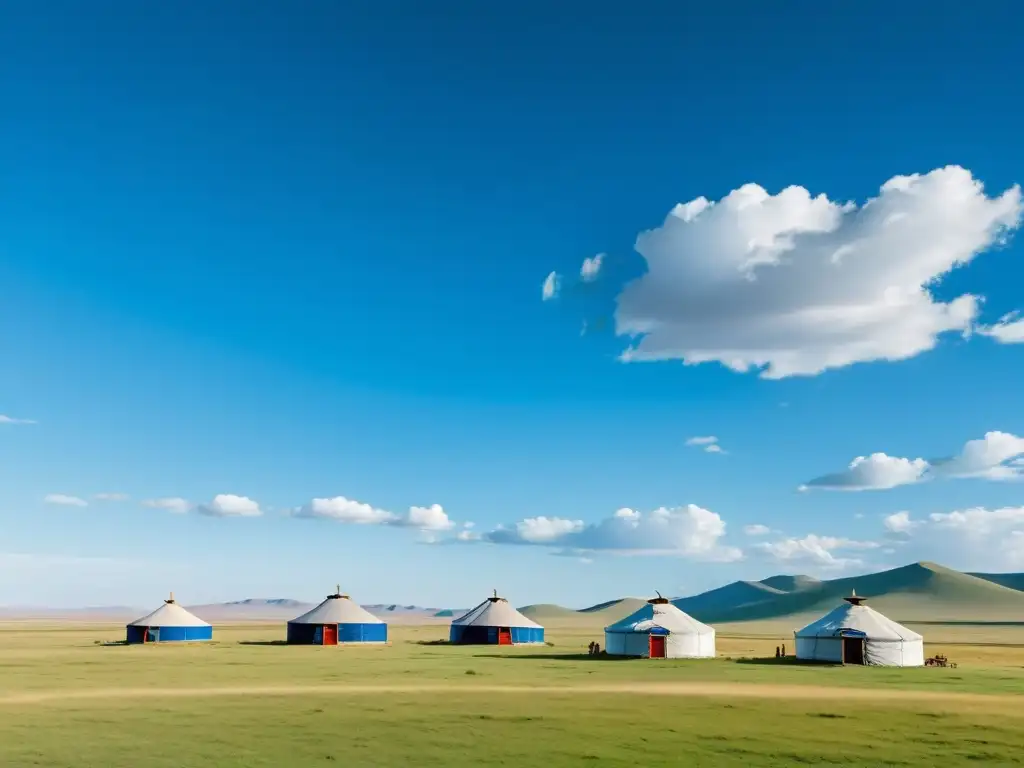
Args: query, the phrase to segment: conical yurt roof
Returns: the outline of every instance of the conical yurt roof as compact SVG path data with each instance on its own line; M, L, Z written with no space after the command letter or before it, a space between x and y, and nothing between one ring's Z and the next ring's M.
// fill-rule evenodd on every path
M648 632L656 627L677 634L715 635L715 629L697 620L674 605L666 599L660 597L648 601L644 606L621 620L605 628L606 632L618 633L635 632Z
M844 604L837 607L819 619L794 633L797 638L823 638L840 636L845 632L855 632L864 635L868 640L889 641L919 641L923 639L921 635L901 625L868 606L861 604L865 598L858 598L854 593Z
M161 627L189 627L210 626L210 624L200 619L176 603L172 592L169 599L165 600L164 604L149 614L130 623L129 626Z
M294 619L287 622L294 624L316 624L320 625L343 624L380 624L384 622L357 604L347 595L341 594L339 587L335 593L330 595L316 607Z
M509 604L507 600L498 596L496 590L491 598L487 599L465 614L452 621L454 625L520 628L543 628L539 624L529 619Z

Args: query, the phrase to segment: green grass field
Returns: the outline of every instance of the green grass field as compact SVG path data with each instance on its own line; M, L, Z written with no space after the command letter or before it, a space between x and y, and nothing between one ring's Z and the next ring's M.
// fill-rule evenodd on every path
M444 624L424 627L392 626L389 647L290 647L280 645L282 625L217 627L215 643L206 645L128 647L102 644L122 638L121 627L8 624L0 627L0 766L272 766L355 765L368 766L549 765L696 765L700 766L837 765L1013 765L1024 761L1024 648L1024 630L1007 627L1000 637L982 644L929 644L928 653L945 652L960 668L903 670L814 667L774 662L774 647L787 635L756 626L720 631L718 661L597 661L580 654L589 640L601 638L599 627L573 623L548 628L551 645L538 649L457 648L426 644L447 634ZM970 628L952 627L952 638L969 641Z

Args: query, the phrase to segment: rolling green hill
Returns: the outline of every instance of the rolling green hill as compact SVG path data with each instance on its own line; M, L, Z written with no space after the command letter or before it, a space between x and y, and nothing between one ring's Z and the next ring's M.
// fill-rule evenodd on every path
M1024 591L1024 573L969 573L969 575L1012 589L1019 591Z
M714 623L739 622L786 618L801 619L817 616L834 607L854 589L858 595L870 598L868 604L894 619L906 621L963 622L1024 621L1024 593L995 583L931 563L921 562L882 572L813 583L802 579L800 589L790 592L764 593L764 598L743 601L742 595L757 596L757 592L735 584L693 597L674 601L677 606L702 621ZM715 594L741 594L740 602L708 599Z

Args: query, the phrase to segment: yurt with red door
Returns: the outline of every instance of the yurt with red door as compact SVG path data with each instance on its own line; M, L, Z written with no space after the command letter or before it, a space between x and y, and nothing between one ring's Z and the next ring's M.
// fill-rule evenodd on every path
M864 605L866 598L857 596L855 592L849 597L844 598L844 603L809 625L795 632L796 657L801 660L843 664L879 666L916 667L925 665L923 636L901 625L868 606Z
M716 634L713 628L698 621L659 595L631 615L605 628L605 650L608 655L627 656L642 658L713 658L716 654Z
M544 628L531 620L510 605L506 599L499 597L496 590L493 595L465 614L452 621L450 632L450 643L455 644L478 644L501 645L544 644Z
M335 592L313 609L287 623L287 644L334 645L356 643L387 643L387 624L354 602L337 587Z
M212 626L176 603L172 592L169 597L158 609L126 626L126 643L131 644L208 641L212 639Z

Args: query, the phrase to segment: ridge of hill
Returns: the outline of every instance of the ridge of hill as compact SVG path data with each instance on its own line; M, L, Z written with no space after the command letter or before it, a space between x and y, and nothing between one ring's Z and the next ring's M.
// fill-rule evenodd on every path
M783 575L781 574L760 580L760 584L774 588L783 592L794 592L814 588L822 582L814 577L803 575Z
M616 616L620 618L627 616L644 606L648 600L634 597L627 597L608 601L594 605L580 610L576 613L587 615Z
M1024 573L986 573L970 572L969 575L1012 589L1019 591L1024 591Z
M674 601L675 605L701 621L721 623L750 621L819 615L835 606L853 591L869 600L870 605L896 620L919 621L971 621L1018 620L1024 615L1024 593L929 562L920 562L881 572L818 582L812 585L805 582L803 588L793 592L764 593L763 599L743 601L743 596L757 594L749 590L736 588L738 583L696 596ZM708 599L716 592L720 595L740 594L740 602Z
M694 596L673 600L673 605L703 621L702 615L715 615L724 610L737 610L749 608L768 602L788 593L760 582L748 581L738 581Z
M600 603L583 609L577 610L553 604L538 604L523 606L518 609L524 616L540 623L547 621L593 621L598 620L609 623L620 620L634 612L646 604L647 600L639 598L620 598Z
M577 616L578 612L572 609L554 604L533 604L518 608L519 612L530 619L536 621L573 618Z

